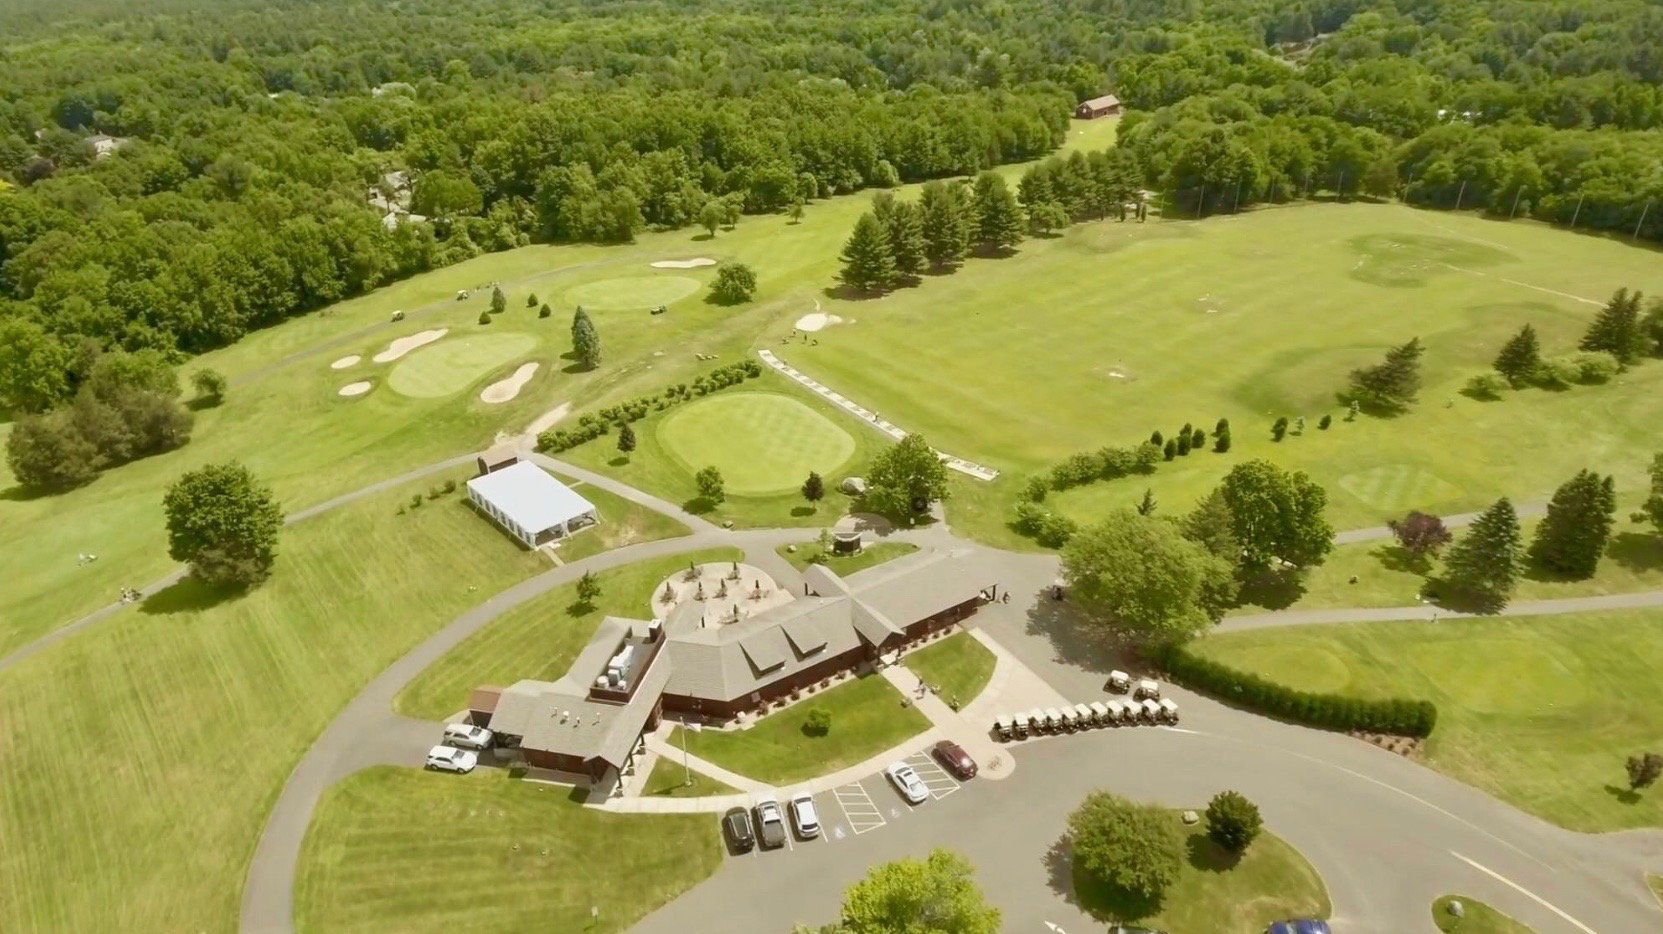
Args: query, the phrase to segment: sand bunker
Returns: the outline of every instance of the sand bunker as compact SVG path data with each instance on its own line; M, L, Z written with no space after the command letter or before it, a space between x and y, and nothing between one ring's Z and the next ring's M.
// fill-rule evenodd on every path
M480 399L487 404L498 404L505 403L514 399L539 368L539 362L528 362L517 368L513 374L506 378L485 387L480 394Z
M448 333L448 328L440 328L421 332L392 341L386 350L377 354L372 358L375 363L390 363L421 347L438 340Z
M357 355L350 355L338 359L331 363L331 368L335 370L340 370L352 367L361 361L361 356Z
M684 260L667 260L657 261L650 264L653 268L682 269L687 269L711 266L718 264L714 259L703 257Z
M843 319L836 315L819 312L815 312L803 316L796 321L795 328L800 331L809 332L816 332L830 326L842 323Z
M339 396L349 397L353 397L362 395L368 392L372 387L372 383L368 381L358 381L343 386L339 391Z

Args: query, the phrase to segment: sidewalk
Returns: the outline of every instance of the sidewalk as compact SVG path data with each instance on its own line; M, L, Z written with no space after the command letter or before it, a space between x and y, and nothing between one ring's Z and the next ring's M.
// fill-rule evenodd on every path
M891 665L881 669L882 676L912 701L919 711L926 715L941 738L949 739L961 746L978 765L978 777L997 781L1008 777L1015 769L1015 759L992 739L987 728L977 728L971 721L952 709L933 692L926 691L920 696L917 690L922 680L903 665Z

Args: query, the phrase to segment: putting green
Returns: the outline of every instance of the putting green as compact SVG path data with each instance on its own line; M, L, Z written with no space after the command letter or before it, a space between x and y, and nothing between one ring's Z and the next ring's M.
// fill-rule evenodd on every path
M699 280L684 276L656 275L604 279L575 286L563 294L569 304L604 310L642 309L672 303L696 292L700 287Z
M847 462L855 450L855 441L847 431L800 401L784 395L761 392L732 392L711 396L674 411L656 430L660 443L689 473L713 464L721 471L729 494L764 495L796 490L811 470L828 476Z
M396 365L387 379L388 385L400 394L418 398L437 398L458 392L491 372L532 350L537 344L536 337L526 333L508 332L453 337L414 352Z

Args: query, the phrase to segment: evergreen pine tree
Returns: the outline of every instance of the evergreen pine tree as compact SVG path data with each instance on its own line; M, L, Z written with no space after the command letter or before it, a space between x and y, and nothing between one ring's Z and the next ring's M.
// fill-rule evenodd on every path
M1172 439L1168 439L1163 447L1163 455L1165 460L1170 461L1176 457L1177 453L1177 442Z
M974 188L975 240L985 249L1004 250L1014 246L1022 240L1023 220L1021 210L1015 198L1001 175L991 171L985 171L977 177Z
M547 303L543 303L540 307L538 314L539 319L545 319L552 316L552 310Z
M1494 362L1494 368L1515 387L1527 384L1533 379L1541 364L1540 350L1537 335L1532 325L1526 324L1501 350Z
M1627 289L1619 289L1592 322L1580 345L1581 350L1609 352L1625 365L1631 363L1645 351L1645 340L1641 328L1640 312L1641 292L1629 293Z
M1613 479L1584 469L1556 490L1530 548L1529 557L1537 566L1574 579L1586 579L1593 575L1608 543L1616 511Z
M825 490L823 478L816 472L811 471L801 488L801 496L810 503L818 503L824 496Z
M586 369L592 369L598 365L601 359L601 345L598 333L586 312L580 305L575 312L572 325L573 352L579 363Z
M536 308L539 304L538 299L534 292L528 295L526 306L528 308Z
M494 287L490 301L490 313L494 315L499 314L506 310L507 304L507 300L505 295L499 287Z
M1149 443L1157 447L1163 446L1165 441L1164 437L1160 431L1156 429L1152 434L1149 440Z
M1224 423L1221 428L1215 431L1214 451L1218 453L1225 453L1230 450L1232 441L1230 429L1227 423Z
M907 280L915 279L923 270L926 261L921 212L917 205L898 201L883 219L893 260L893 266L896 277Z
M1382 363L1372 367L1354 370L1351 376L1353 392L1363 401L1389 411L1401 411L1413 402L1421 384L1420 359L1424 349L1417 337L1402 345L1390 349Z
M1201 450L1205 445L1205 440L1206 436L1204 430L1196 428L1191 431L1191 441L1190 446L1192 450Z
M1157 506L1155 498L1151 489L1146 488L1145 492L1142 497L1136 508L1139 515L1146 516L1150 516L1155 513Z
M939 269L959 263L965 256L969 239L969 221L960 188L932 180L923 187L920 202L920 218L925 257L933 268Z
M1464 535L1450 548L1444 561L1445 579L1448 584L1497 608L1506 603L1520 574L1521 531L1516 511L1508 499L1502 498L1481 514Z
M631 424L626 421L620 424L617 442L617 448L621 453L629 454L635 450L637 443L636 435Z
M872 213L868 212L860 217L840 257L844 263L841 275L842 281L851 288L863 292L881 289L895 277L894 257L884 227Z

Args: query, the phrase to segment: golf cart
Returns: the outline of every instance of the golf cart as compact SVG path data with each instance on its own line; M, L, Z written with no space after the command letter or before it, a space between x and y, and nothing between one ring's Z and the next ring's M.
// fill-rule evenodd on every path
M1126 702L1118 700L1109 700L1105 705L1108 711L1108 721L1114 725L1119 725L1129 719L1131 712Z
M1131 689L1131 678L1127 673L1119 670L1112 670L1105 685L1106 690L1116 693L1126 694Z
M1143 720L1151 723L1158 722L1162 713L1162 709L1159 703L1152 699L1144 699L1138 703L1138 710Z
M1013 726L1012 719L1006 715L1001 715L996 718L995 725L995 730L999 739L1004 740L1008 740L1012 738L1013 734Z
M1038 708L1033 708L1028 715L1031 721L1031 727L1034 734L1053 732L1055 724L1047 717L1047 712Z
M1115 717L1109 706L1100 701L1094 701L1088 706L1092 713L1093 724L1097 726L1107 726L1113 724Z
M1047 729L1048 732L1055 733L1061 732L1064 728L1064 720L1062 715L1057 708L1047 708L1043 712Z
M1028 737L1033 728L1030 715L1026 714L1018 714L1013 716L1013 733L1016 739L1024 739Z
M1134 699L1160 699L1160 688L1158 683L1150 679L1140 679L1137 683L1133 695Z
M1096 720L1090 707L1083 703L1077 703L1073 708L1076 722L1081 729L1097 725Z
M1179 719L1178 707L1175 702L1170 699L1163 698L1158 703L1161 712L1159 717L1163 722L1170 723L1176 723Z

